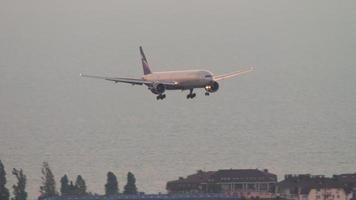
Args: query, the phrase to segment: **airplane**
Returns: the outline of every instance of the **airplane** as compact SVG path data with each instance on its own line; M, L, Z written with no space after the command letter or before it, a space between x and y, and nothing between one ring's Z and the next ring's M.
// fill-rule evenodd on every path
M204 70L192 70L174 71L152 72L145 56L142 46L139 47L144 75L140 78L107 77L81 74L79 75L83 77L102 79L115 82L114 83L122 82L120 83L126 83L134 85L146 85L153 94L157 95L156 100L162 100L166 98L165 90L189 90L189 94L185 97L188 99L192 99L196 97L196 95L192 90L203 88L205 89L205 95L208 96L212 93L218 91L219 87L218 81L236 76L247 73L252 71L254 69L252 67L248 69L236 71L228 73L221 75L214 75L210 71Z

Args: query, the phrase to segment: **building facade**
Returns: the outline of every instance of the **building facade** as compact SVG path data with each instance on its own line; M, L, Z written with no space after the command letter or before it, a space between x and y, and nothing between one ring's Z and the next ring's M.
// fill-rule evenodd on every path
M275 197L275 192L277 181L277 176L274 174L268 172L268 170L249 169L225 169L227 170L209 171L210 172L199 171L195 174L191 175L186 178L180 178L177 180L168 182L166 188L169 193L223 193L223 194L236 196L248 198L271 198Z
M220 189L222 193L236 195L247 198L272 198L275 196L275 192L277 181L277 176L274 174L268 172L268 170L248 169L229 169L227 170L220 170L213 174L209 180L209 182L217 185Z
M210 176L215 173L214 171L210 171L206 172L198 169L197 173L190 175L185 178L181 177L177 180L167 182L166 186L166 190L167 190L169 194L184 193L206 193L207 191L206 185Z
M283 199L298 200L349 200L353 198L352 186L348 183L342 181L334 176L333 178L328 178L320 175L314 176L307 174L303 174L301 175L286 175L284 180L278 183L277 190L278 196Z
M307 195L307 200L349 200L352 198L352 194L351 193L344 190L344 188L336 187L331 187L329 188L312 188L310 189L308 194Z

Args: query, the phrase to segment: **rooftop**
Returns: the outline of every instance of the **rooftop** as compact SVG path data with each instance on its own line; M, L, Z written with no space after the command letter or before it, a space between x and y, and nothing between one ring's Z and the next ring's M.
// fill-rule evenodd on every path
M267 169L263 170L255 169L225 169L223 170L219 170L211 176L211 177L210 181L221 182L229 182L233 181L236 182L257 181L277 181L277 177L275 174L269 173Z
M312 189L324 189L337 188L341 188L348 192L350 191L350 188L348 184L334 177L332 178L319 175L302 174L300 175L286 175L284 180L278 183L278 188L283 190L284 189L288 188L292 189L295 194L297 192L295 188L299 188L301 193L303 194L307 194Z
M214 171L207 171L207 172L200 170L198 170L197 173L188 176L185 178L181 177L180 176L178 180L170 181L166 184L183 183L195 183L199 184L200 183L207 182L210 176L214 174L216 172Z

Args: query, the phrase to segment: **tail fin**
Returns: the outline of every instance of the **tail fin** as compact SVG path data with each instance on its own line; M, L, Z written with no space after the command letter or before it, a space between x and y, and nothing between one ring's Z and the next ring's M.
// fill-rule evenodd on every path
M142 46L139 47L140 51L142 64L144 75L151 74L151 71L148 64L147 60L143 51Z

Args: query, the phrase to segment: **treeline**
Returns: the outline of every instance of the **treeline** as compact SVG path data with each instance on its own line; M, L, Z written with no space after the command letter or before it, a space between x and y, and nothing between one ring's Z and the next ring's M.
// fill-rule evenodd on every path
M27 198L27 192L25 191L26 185L26 177L23 173L22 169L17 169L13 168L12 173L16 178L18 183L12 186L13 190L13 196L15 196L10 199L12 200L26 200ZM0 200L9 200L10 198L10 193L8 189L6 187L6 182L7 182L6 178L6 174L5 169L3 164L0 159Z
M69 180L68 176L65 173L60 180L60 192L57 191L55 178L49 165L47 162L43 162L41 171L43 176L41 178L42 182L40 188L40 196L37 198L40 200L48 197L59 196L76 196L91 195L87 190L86 182L81 175L77 175L75 182ZM13 168L12 174L17 178L17 184L13 186L13 196L11 200L27 200L26 183L26 176L21 169L17 169ZM119 185L116 175L112 172L107 172L107 180L105 186L105 195L115 195L120 194ZM0 200L10 200L10 194L8 189L6 187L6 174L4 166L0 159ZM123 193L121 194L133 195L137 194L136 180L134 174L128 171L127 178L127 182L123 189Z

